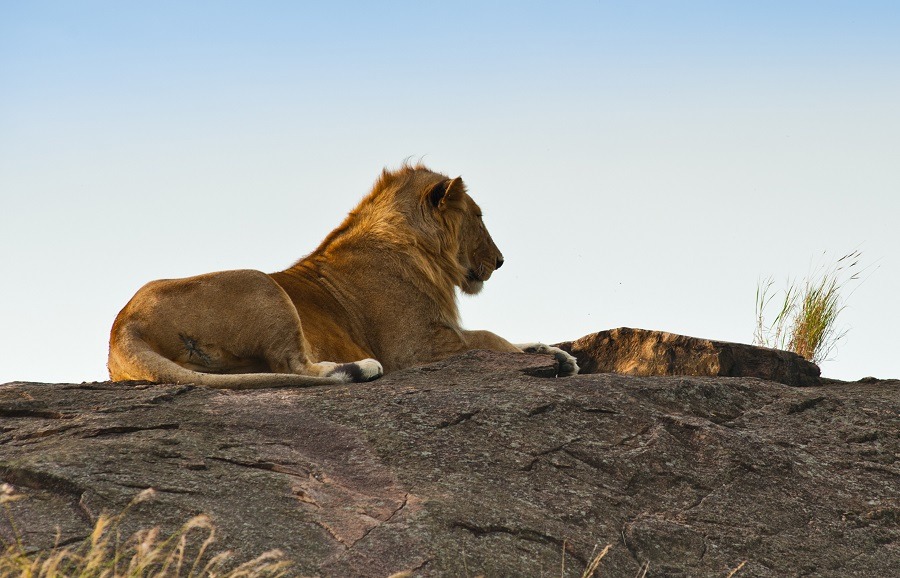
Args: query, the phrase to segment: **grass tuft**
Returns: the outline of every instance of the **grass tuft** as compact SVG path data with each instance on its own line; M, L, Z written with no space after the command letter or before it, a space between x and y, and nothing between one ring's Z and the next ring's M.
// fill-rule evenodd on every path
M14 540L10 543L0 544L0 577L7 578L243 578L279 578L287 575L287 569L291 565L278 550L269 551L254 559L239 565L230 564L231 552L224 551L208 557L208 550L215 540L215 527L208 516L199 515L192 518L169 536L162 535L158 527L138 531L125 541L121 539L119 527L127 511L136 504L153 497L153 490L144 490L119 515L100 515L90 535L81 543L64 547L57 546L46 552L28 552L22 543L17 529L13 524ZM0 486L0 502L9 513L7 502L25 498L6 483Z
M845 307L843 293L849 283L859 282L862 271L859 267L861 252L856 250L841 257L833 264L827 267L821 266L802 282L789 279L780 300L775 301L776 293L772 291L775 281L770 277L762 280L757 284L756 299L756 325L753 344L792 351L817 364L829 360L839 341L845 337L848 330L838 328L837 319ZM766 317L774 304L778 304L776 313L771 323L766 323Z

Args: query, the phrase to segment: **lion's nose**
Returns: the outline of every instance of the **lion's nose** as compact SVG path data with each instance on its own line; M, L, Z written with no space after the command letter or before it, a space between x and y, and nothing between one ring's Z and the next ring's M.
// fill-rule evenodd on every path
M497 259L495 269L499 269L503 264L504 263L504 259L501 257Z

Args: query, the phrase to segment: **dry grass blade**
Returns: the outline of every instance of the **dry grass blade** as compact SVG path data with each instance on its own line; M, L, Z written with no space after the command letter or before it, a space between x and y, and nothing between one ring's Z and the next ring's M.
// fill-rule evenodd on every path
M601 561L609 551L613 545L609 544L598 554L594 556L582 575L582 578L591 578L595 573L599 567Z
M262 576L268 576L274 578L286 575L288 569L291 565L291 562L285 559L283 553L279 550L275 549L266 552L254 559L244 563L223 575L228 578L256 578ZM210 577L215 574L209 574Z
M565 565L566 555L567 541L565 538L562 543L561 561L560 576L563 577L565 576Z
M24 495L16 493L13 487L8 484L4 483L0 485L0 504L3 504L24 499L25 497Z
M743 560L737 567L730 571L726 578L731 578L747 564L747 560Z
M757 314L757 324L753 343L764 346L783 349L787 348L786 336L788 323L796 306L798 295L794 284L789 281L779 309L771 325L765 325L765 313L770 307L771 302L775 298L775 294L769 294L775 282L770 277L757 284L756 308Z

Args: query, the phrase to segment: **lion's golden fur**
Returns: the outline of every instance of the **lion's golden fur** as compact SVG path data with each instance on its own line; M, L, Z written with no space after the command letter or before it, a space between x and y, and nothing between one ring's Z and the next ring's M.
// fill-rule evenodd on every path
M448 357L456 353L477 348L514 352L522 349L489 332L464 330L460 325L455 289L474 294L504 260L481 220L481 212L460 178L452 179L419 165L383 172L368 195L314 251L284 271L267 275L254 271L219 272L186 279L154 281L140 290L118 316L111 332L109 366L111 378L202 383L216 387L262 387L268 385L305 385L350 379L365 380L387 372ZM335 364L341 364L343 373L335 374ZM375 372L372 357L382 363Z

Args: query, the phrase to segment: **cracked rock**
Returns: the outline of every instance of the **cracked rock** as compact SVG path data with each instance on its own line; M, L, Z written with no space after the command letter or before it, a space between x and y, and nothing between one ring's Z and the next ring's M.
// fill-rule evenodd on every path
M130 508L122 532L155 525L171 532L199 511L210 515L217 528L217 549L233 549L239 562L276 547L292 559L296 576L383 577L408 570L411 576L559 576L565 558L565 576L580 577L594 552L612 544L600 567L600 576L633 578L648 567L647 576L723 576L746 561L737 578L809 575L839 577L892 575L900 561L900 381L835 382L798 388L758 377L619 375L605 372L558 379L550 356L475 351L431 365L397 372L369 384L232 392L182 386L125 383L69 384L12 383L0 386L0 480L29 497L8 504L24 544L31 549L51 548L58 530L62 544L85 538L101 511L118 512L143 488L157 488L157 497ZM8 542L14 534L8 519L0 515L0 538Z

